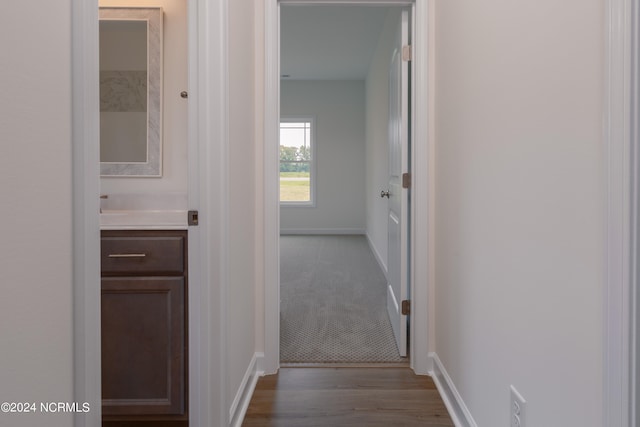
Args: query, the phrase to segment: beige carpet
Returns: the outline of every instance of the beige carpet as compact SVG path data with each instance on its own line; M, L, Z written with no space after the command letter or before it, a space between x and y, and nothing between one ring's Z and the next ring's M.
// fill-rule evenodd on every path
M364 236L281 236L281 286L280 343L281 363L373 363L406 361L399 354L386 310L386 280Z

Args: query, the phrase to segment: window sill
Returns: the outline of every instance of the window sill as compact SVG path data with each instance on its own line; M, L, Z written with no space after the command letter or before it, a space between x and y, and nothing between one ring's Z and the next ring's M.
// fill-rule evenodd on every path
M280 207L295 208L301 208L299 207L306 208L314 208L316 203L312 202L280 202Z

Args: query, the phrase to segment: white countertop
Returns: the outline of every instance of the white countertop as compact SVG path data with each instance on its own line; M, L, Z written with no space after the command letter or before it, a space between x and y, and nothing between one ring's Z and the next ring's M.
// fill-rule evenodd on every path
M124 230L128 229L147 230L187 229L188 225L187 220L187 210L103 210L100 214L100 226L101 230Z

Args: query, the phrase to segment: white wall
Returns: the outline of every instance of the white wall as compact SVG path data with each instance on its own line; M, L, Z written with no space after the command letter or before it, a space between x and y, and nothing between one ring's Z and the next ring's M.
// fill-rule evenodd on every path
M254 212L255 208L256 188L255 172L252 166L255 162L254 119L254 41L253 14L246 11L253 10L254 0L234 0L229 2L229 45L233 47L229 51L229 196L228 204L229 220L228 286L227 307L228 401L230 405L239 389L244 376L255 352L255 323L253 310L255 302L255 250L257 239Z
M436 351L477 423L481 427L509 425L509 384L513 384L528 401L527 426L602 426L602 408L603 188L602 114L603 96L603 0L582 0L521 2L453 0L436 3L435 160L436 173L435 264Z
M0 270L2 274L0 293L0 335L2 349L0 353L0 391L1 401L18 402L71 402L73 398L72 288L71 114L71 27L70 0L54 2L0 2L0 94L0 192L2 199L0 206ZM72 426L71 414L0 414L0 425L23 426Z
M264 2L257 1L254 5L254 92L255 99L254 110L254 139L255 143L254 160L254 185L255 191L254 222L256 241L254 249L255 275L255 301L254 311L255 323L254 327L255 337L255 351L265 353L265 339L264 332L265 316L264 297L265 285L264 240L265 229L264 224L264 165L264 122L264 25Z
M163 68L163 176L159 178L135 178L105 177L101 178L101 194L187 194L187 100L180 97L180 92L188 89L187 80L187 0L99 0L100 6L119 7L162 7L164 13L163 30L164 35ZM186 206L171 206L172 208L186 209Z
M365 98L366 110L366 233L386 273L388 242L387 224L388 220L388 200L380 197L380 191L388 188L388 139L389 75L390 63L399 11L391 9L386 18L366 79L366 94Z
M316 207L281 207L281 231L302 230L350 231L362 233L365 228L365 128L364 81L281 81L281 116L314 116L316 127Z

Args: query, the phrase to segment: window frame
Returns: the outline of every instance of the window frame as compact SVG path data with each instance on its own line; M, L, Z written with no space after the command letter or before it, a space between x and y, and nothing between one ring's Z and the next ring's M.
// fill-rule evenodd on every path
M278 199L281 207L310 207L312 208L316 206L316 183L317 179L316 156L316 121L314 116L304 115L306 116L285 116L281 117L278 127L279 134L280 136L280 130L283 123L310 123L310 148L311 158L309 162L310 174L310 201L284 201L280 200L280 171L278 175ZM278 137L278 153L280 149L280 137ZM279 159L278 166L278 170L280 170L281 161Z

